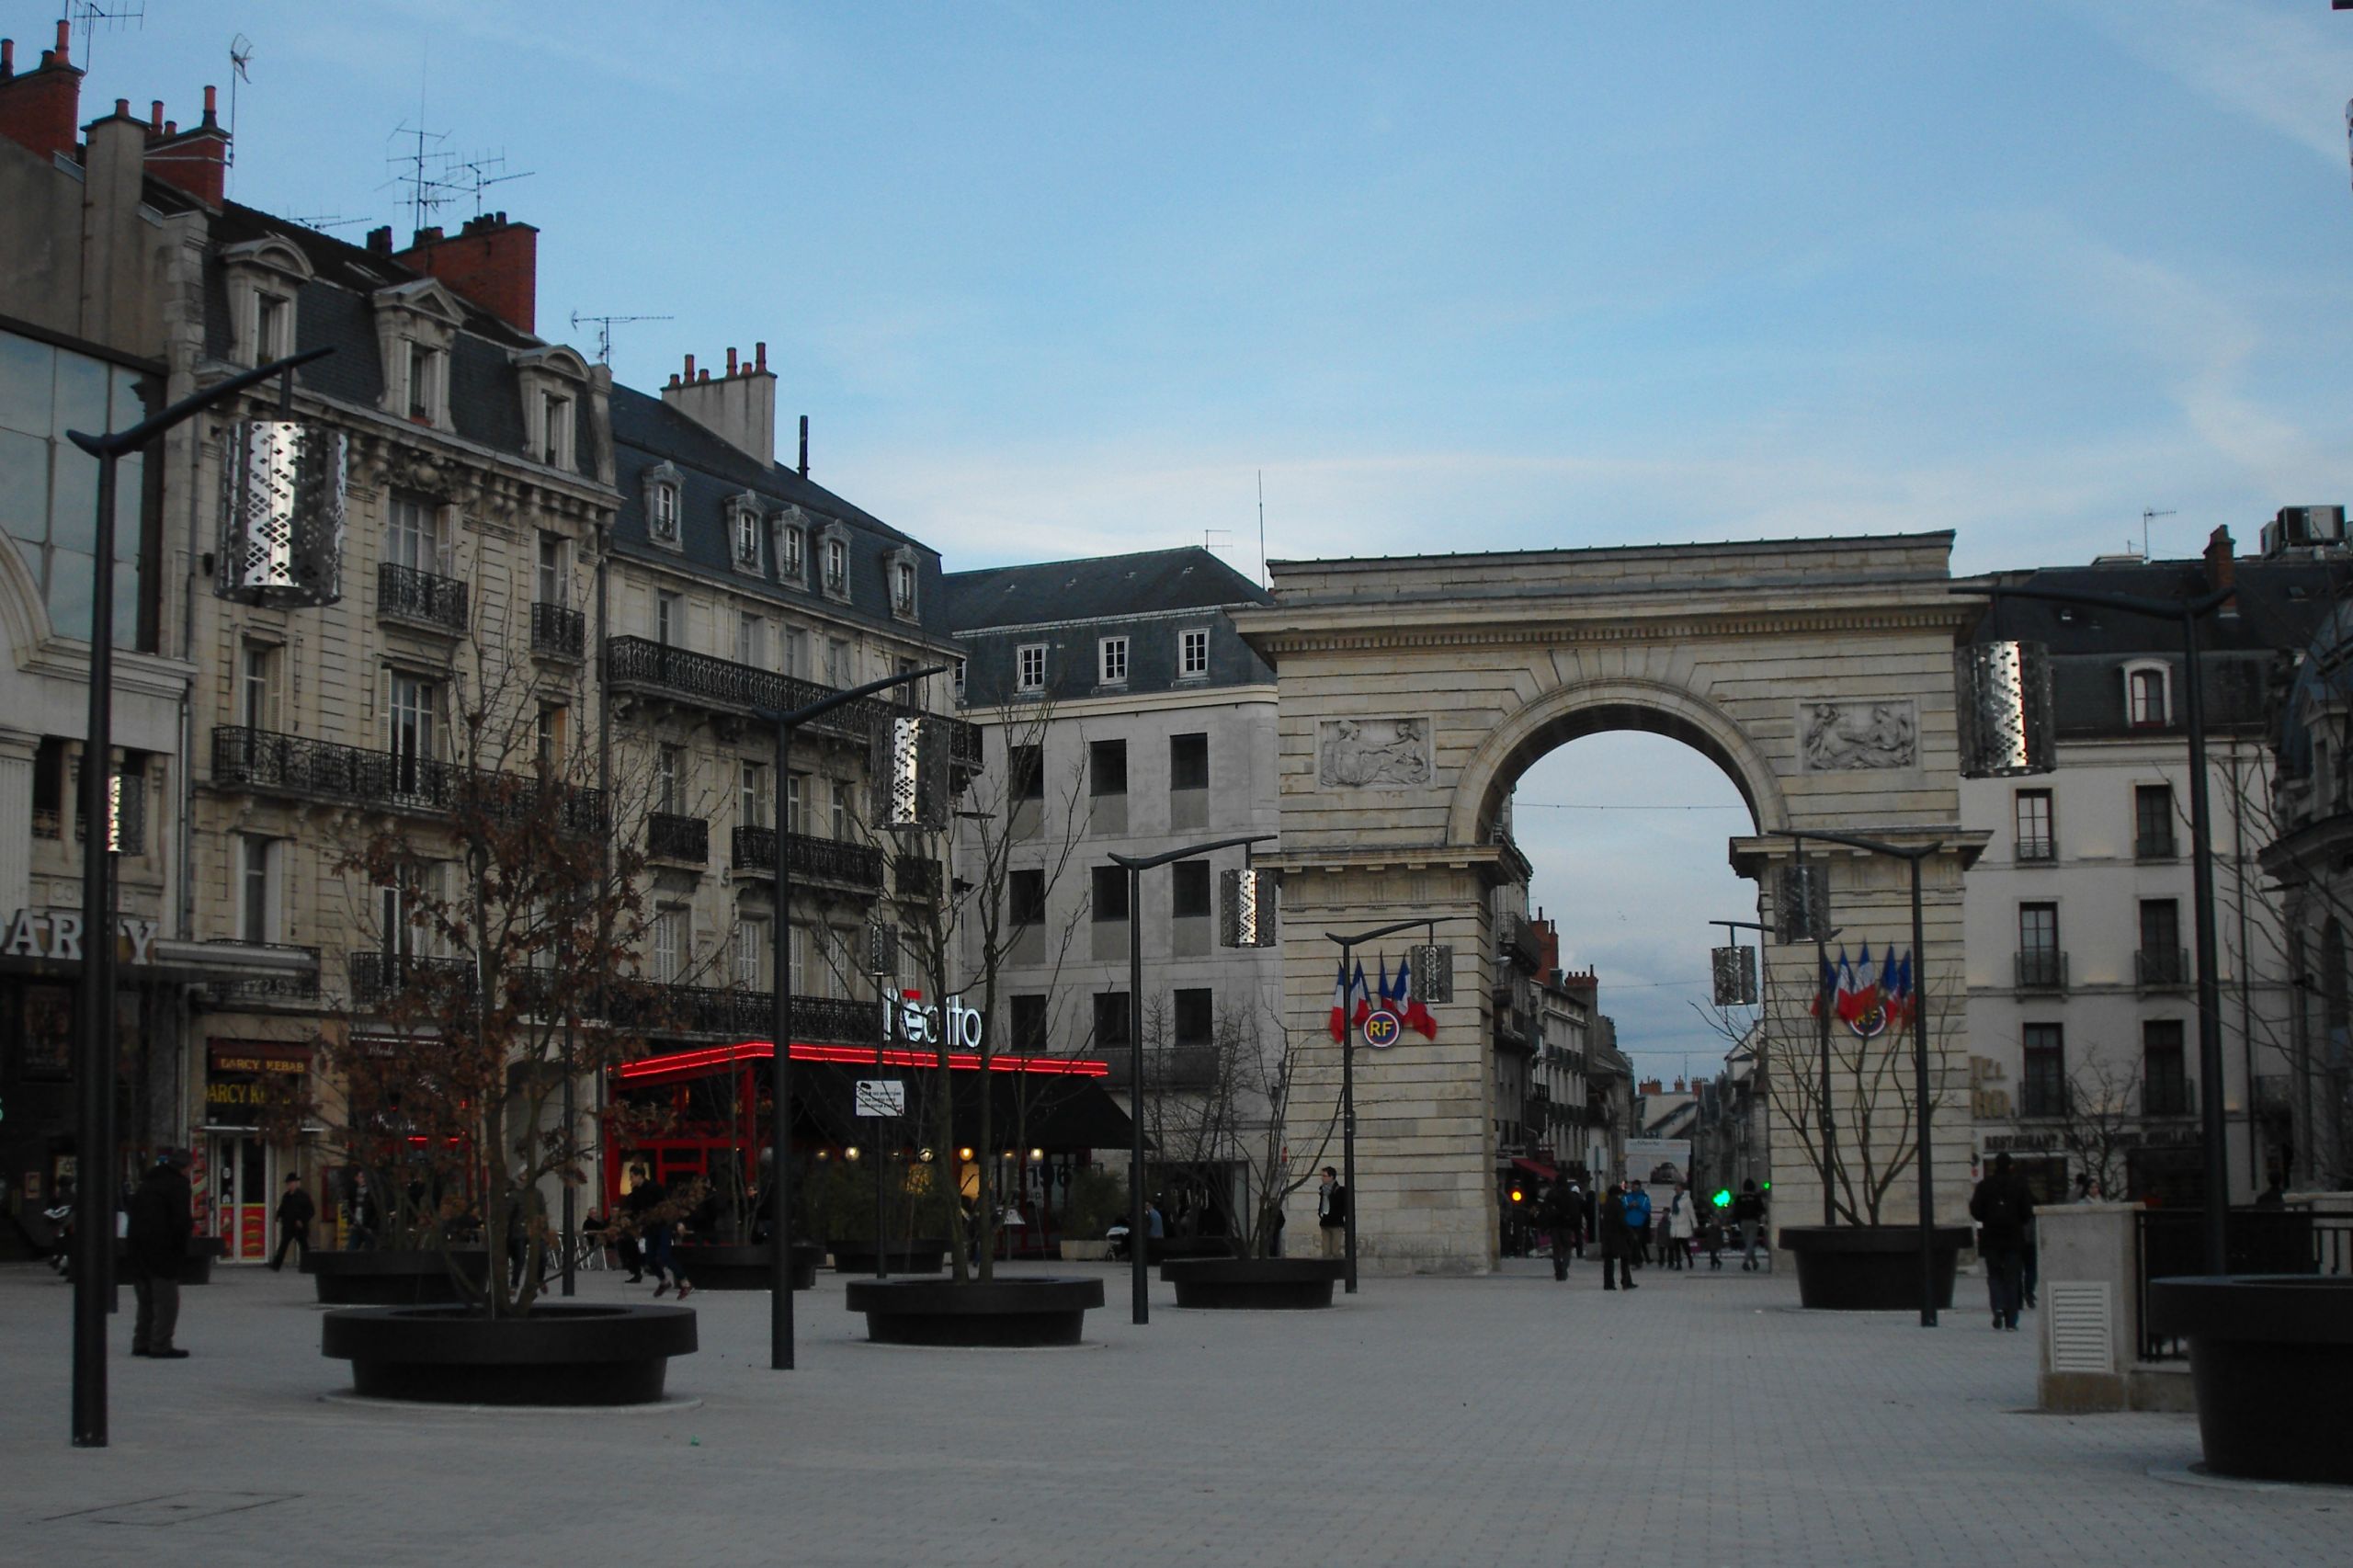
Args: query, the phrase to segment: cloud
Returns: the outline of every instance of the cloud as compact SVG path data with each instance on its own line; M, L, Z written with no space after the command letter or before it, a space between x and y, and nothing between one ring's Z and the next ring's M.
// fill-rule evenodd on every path
M2216 0L2085 0L2082 9L2094 23L2135 57L2173 76L2197 94L2342 166L2347 155L2341 105L2353 72L2353 37L2345 30L2348 18L2333 19L2315 1L2290 9Z

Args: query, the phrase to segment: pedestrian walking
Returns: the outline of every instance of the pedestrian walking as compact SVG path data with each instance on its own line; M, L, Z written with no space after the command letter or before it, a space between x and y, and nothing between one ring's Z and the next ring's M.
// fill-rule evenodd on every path
M1711 1210L1700 1225L1701 1243L1707 1252L1711 1271L1721 1271L1722 1265L1722 1253L1724 1227L1722 1220Z
M125 1248L137 1301L131 1345L132 1356L165 1359L186 1358L189 1352L174 1345L180 1305L180 1276L192 1228L193 1193L186 1172L191 1158L185 1149L165 1149L147 1173L130 1201Z
M1566 1180L1556 1180L1548 1190L1540 1212L1540 1219L1549 1230L1550 1252L1556 1281L1566 1280L1574 1236L1583 1210L1574 1186Z
M1322 1241L1322 1256L1327 1259L1344 1257L1346 1250L1346 1231L1350 1193L1339 1183L1336 1168L1327 1165L1323 1168L1318 1192L1317 1213Z
M1696 1218L1691 1196L1684 1184L1677 1183L1671 1200L1666 1220L1670 1267L1680 1272L1691 1263L1690 1244L1696 1231Z
M2009 1153L1997 1153L1993 1171L1977 1184L1970 1203L1970 1212L1979 1224L1979 1251L1986 1262L1993 1328L2015 1331L2020 1311L2025 1230L2031 1217L2031 1197L2013 1171Z
M1621 1281L1625 1290L1638 1289L1631 1276L1631 1263L1634 1248L1625 1183L1615 1184L1601 1205L1599 1221L1605 1290L1616 1290ZM1611 1274L1614 1264L1617 1278Z
M1624 1199L1627 1224L1631 1233L1630 1261L1634 1267L1647 1267L1651 1260L1653 1210L1651 1199L1640 1179L1627 1184Z
M297 1249L298 1268L310 1249L310 1225L316 1213L314 1201L304 1188L299 1173L287 1175L275 1213L278 1234L278 1244L269 1267L274 1271L279 1271L290 1247Z
M1754 1271L1757 1266L1757 1242L1766 1216L1766 1202L1755 1178L1744 1179L1741 1192L1733 1200L1731 1211L1733 1221L1739 1227L1744 1249L1743 1271Z

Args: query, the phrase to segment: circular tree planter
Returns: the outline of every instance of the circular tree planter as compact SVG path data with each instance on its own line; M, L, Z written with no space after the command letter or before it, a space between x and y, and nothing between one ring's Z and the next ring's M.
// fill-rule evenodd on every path
M932 1274L944 1272L949 1243L943 1239L917 1239L904 1243L892 1243L884 1251L884 1267L892 1274ZM877 1268L877 1247L870 1241L835 1242L831 1247L835 1270L842 1275L874 1274Z
M852 1280L847 1287L847 1308L866 1313L870 1338L878 1343L941 1346L1019 1347L1078 1345L1086 1311L1105 1304L1103 1283L1099 1278L1032 1278L961 1285L938 1280Z
M303 1256L301 1271L313 1277L318 1302L329 1305L421 1305L459 1302L460 1298L451 1272L453 1265L476 1283L486 1278L488 1256L484 1250L460 1250L445 1255L434 1250L310 1251Z
M1251 1310L1293 1310L1328 1308L1333 1304L1333 1286L1346 1275L1344 1260L1314 1258L1271 1258L1242 1259L1230 1258L1172 1260L1161 1266L1162 1278L1175 1287L1177 1306L1185 1308Z
M773 1244L763 1242L749 1244L681 1244L673 1246L674 1264L696 1290L768 1290L772 1284ZM791 1287L795 1291L813 1290L817 1268L824 1258L824 1248L810 1242L794 1242L791 1247L790 1268Z
M493 1319L465 1306L357 1308L328 1313L324 1321L322 1355L352 1362L354 1390L362 1396L427 1403L534 1406L585 1406L646 1403L662 1398L669 1358L698 1349L694 1310L673 1305L536 1304L525 1317Z
M1784 1227L1779 1233L1779 1245L1796 1256L1802 1307L1839 1311L1916 1311L1921 1298L1918 1227L1884 1225L1862 1227ZM1951 1307L1958 1255L1972 1233L1968 1226L1937 1226L1932 1233L1935 1302L1939 1311Z
M2353 1278L2309 1276L2229 1276L2152 1279L2149 1288L2150 1327L2157 1334L2188 1339L2205 1466L2217 1474L2274 1481L2353 1484Z

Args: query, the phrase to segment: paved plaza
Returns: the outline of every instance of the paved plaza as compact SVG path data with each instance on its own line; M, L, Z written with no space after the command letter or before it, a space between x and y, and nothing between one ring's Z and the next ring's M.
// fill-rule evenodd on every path
M2292 1564L2346 1561L2353 1547L2353 1492L2197 1483L2195 1422L2188 1416L2032 1415L2035 1335L1995 1335L1975 1309L1979 1281L1934 1333L1904 1315L1802 1312L1790 1276L1644 1273L1632 1295L1605 1295L1591 1264L1556 1286L1542 1265L1515 1262L1487 1278L1374 1279L1328 1313L1186 1312L1156 1281L1152 1324L1131 1324L1124 1274L1105 1268L1108 1301L1080 1349L972 1352L870 1346L830 1274L801 1301L800 1370L765 1370L767 1297L698 1293L702 1350L672 1367L673 1406L641 1413L514 1414L390 1408L326 1399L348 1381L322 1357L308 1279L234 1268L186 1293L183 1363L130 1359L128 1303L114 1323L111 1448L68 1446L68 1287L33 1265L0 1269L0 1455L9 1562L346 1563L961 1564L1956 1563ZM610 1273L582 1276L585 1299L651 1298Z

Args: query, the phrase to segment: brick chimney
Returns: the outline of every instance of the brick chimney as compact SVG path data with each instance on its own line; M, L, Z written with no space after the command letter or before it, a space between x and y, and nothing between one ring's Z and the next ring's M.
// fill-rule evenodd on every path
M230 159L230 135L218 122L216 87L205 86L203 117L197 128L179 132L176 122L163 123L160 100L152 108L145 169L150 176L177 187L211 208L221 208L225 199L226 173Z
M529 224L511 222L504 211L471 219L457 235L445 237L439 227L417 230L412 246L392 257L410 268L431 276L513 327L535 334L537 229Z
M2205 584L2209 592L2235 587L2234 542L2226 526L2218 526L2210 537L2203 557ZM2224 609L2236 608L2234 595L2224 602Z
M759 342L751 361L742 362L735 348L726 350L726 372L715 380L708 367L698 371L693 355L685 356L683 375L674 376L661 394L665 403L693 419L726 441L765 464L775 461L775 407L777 377L767 368L765 342Z
M14 70L14 40L0 40L0 135L21 144L38 155L71 154L77 144L79 126L78 95L84 73L69 61L70 23L62 19L57 23L55 49L42 51L38 67L20 74Z

